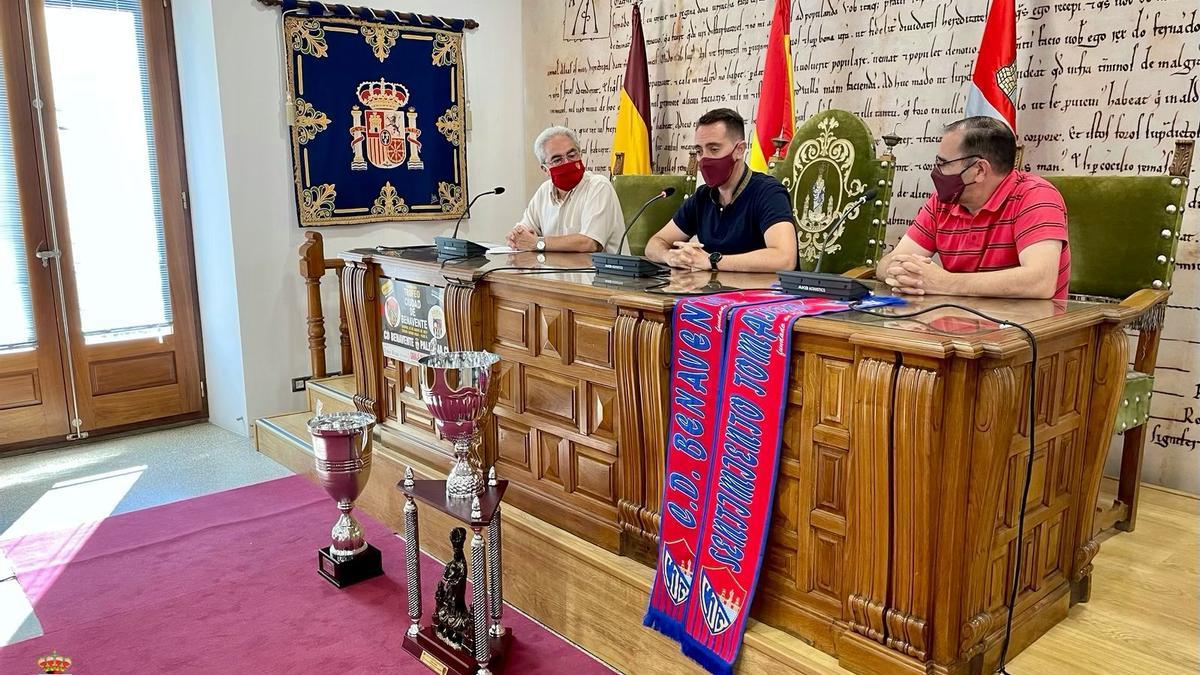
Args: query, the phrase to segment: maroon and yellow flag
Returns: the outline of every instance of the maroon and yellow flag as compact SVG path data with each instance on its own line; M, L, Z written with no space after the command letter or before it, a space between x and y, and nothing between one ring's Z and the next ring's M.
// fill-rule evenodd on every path
M647 60L639 6L635 3L632 9L632 31L630 48L619 104L610 160L610 171L615 169L617 154L622 153L624 158L622 174L651 174L650 102Z
M790 0L776 0L766 53L763 75L749 156L749 167L755 171L767 172L769 159L776 153L775 139L781 137L790 143L795 131L794 109L794 95L790 49ZM786 153L786 142L780 153Z

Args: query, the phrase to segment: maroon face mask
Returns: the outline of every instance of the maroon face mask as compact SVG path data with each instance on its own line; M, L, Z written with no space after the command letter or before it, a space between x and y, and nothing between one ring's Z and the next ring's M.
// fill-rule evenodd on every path
M585 173L585 166L581 160L577 160L573 162L569 162L549 168L549 174L552 182L558 189L568 192L580 183Z
M944 174L935 166L931 174L938 200L943 203L953 204L959 201L967 185L963 178L963 173L971 167L974 163L957 174Z
M699 167L705 184L712 188L717 188L729 180L737 161L732 152L726 156L713 158L700 158Z

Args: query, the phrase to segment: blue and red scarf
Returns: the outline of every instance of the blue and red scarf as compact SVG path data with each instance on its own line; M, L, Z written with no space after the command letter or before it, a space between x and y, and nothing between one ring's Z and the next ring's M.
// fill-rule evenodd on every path
M772 510L788 383L793 322L799 317L847 310L847 304L828 300L794 298L773 290L736 292L681 300L675 307L670 387L670 413L658 566L644 623L681 643L683 652L713 673L730 673L740 648L763 557ZM868 301L864 306L884 304Z

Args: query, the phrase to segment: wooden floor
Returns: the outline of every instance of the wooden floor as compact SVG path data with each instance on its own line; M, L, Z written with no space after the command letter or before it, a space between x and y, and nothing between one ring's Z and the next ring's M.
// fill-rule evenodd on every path
M1103 542L1096 558L1091 601L1072 608L1068 617L1013 660L1009 672L1015 675L1038 673L1135 673L1139 674L1200 673L1200 498L1144 485L1136 530L1132 533L1115 533Z

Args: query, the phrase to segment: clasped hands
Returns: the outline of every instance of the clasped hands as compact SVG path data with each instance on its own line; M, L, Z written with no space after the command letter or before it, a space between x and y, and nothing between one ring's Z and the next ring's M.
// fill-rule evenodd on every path
M506 245L514 249L525 251L535 249L538 238L537 232L530 227L524 224L517 224L506 236Z
M674 241L674 248L667 251L664 256L664 262L671 267L692 270L710 270L712 267L709 255L700 243L688 241Z
M953 274L933 262L931 258L925 256L912 254L896 254L888 263L883 280L896 293L912 295L939 294L951 294L950 284Z

